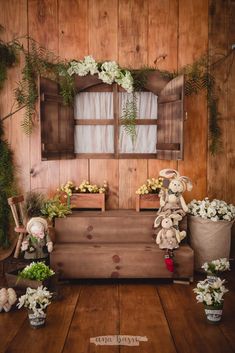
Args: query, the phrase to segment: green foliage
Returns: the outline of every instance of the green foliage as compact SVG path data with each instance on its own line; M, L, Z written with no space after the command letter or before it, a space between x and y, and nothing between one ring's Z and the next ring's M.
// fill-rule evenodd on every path
M49 219L50 221L54 219L55 217L62 218L66 217L66 215L71 214L71 208L61 202L58 195L57 195L52 199L46 200L41 210L42 215L43 215Z
M16 42L8 43L4 43L4 42L0 40L0 89L2 88L4 83L7 78L7 69L13 67L17 62L17 49L18 47Z
M7 200L12 194L14 186L14 174L13 159L13 155L8 143L4 140L3 127L3 123L0 119L0 247L6 247L10 244L8 239L10 228L10 220L11 212Z
M68 75L66 68L68 63L59 60L53 53L40 46L31 38L29 39L30 47L30 51L25 51L23 47L22 50L25 56L25 65L22 71L22 78L15 91L15 96L19 107L25 106L26 111L22 123L22 127L26 134L31 134L33 127L33 120L35 113L35 105L38 98L38 93L37 80L38 76L46 76L56 81L60 84L60 92L63 98L64 104L70 104L73 102L74 92L74 79Z
M30 265L26 266L23 270L18 273L18 276L21 278L32 280L41 281L43 281L54 275L54 271L49 268L44 262L32 262Z
M138 112L137 105L137 97L135 93L133 93L128 97L122 110L123 114L121 118L121 120L124 125L123 124L124 129L129 136L130 134L132 141L133 144L136 138L136 120Z
M43 206L45 201L45 196L40 193L34 192L30 191L32 192L28 192L25 199L24 210L27 217L29 219L33 217L38 217L42 216L42 214L41 210Z

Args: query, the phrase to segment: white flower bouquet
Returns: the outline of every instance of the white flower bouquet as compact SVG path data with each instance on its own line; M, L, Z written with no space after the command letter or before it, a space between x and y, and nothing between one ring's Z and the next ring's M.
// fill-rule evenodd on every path
M118 83L121 86L129 93L133 92L134 81L130 71L129 70L121 69L115 61L107 61L103 63L97 63L92 56L85 56L83 60L77 61L73 61L69 63L68 73L71 77L74 73L80 76L85 76L89 74L93 75L98 74L99 79L101 79L104 83L111 84L114 82Z
M25 307L33 311L33 314L37 317L43 315L45 310L51 303L50 299L52 298L52 293L49 292L46 287L41 286L36 289L33 289L28 287L26 291L26 294L21 296L17 305L19 309L23 307Z
M198 216L204 219L209 219L212 221L216 222L221 220L228 221L232 221L235 217L235 208L232 204L228 204L224 201L214 199L210 202L209 198L205 198L205 199L201 201L193 200L188 204L188 208L189 208L188 212L189 214L194 216Z
M224 294L228 292L228 288L227 290L224 285L225 280L220 280L222 279L218 278L216 280L212 282L207 279L203 281L199 281L196 288L193 289L193 291L196 295L197 302L209 306L213 306L218 307L222 305L224 300Z
M229 270L230 270L230 264L227 258L219 258L221 259L214 260L210 262L205 262L202 266L203 269L209 274L215 274L215 275L219 272L223 272Z

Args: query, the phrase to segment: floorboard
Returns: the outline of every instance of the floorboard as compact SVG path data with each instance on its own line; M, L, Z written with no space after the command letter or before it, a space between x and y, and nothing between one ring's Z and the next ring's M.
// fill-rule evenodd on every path
M221 325L211 325L206 322L203 306L204 305L196 303L195 296L191 289L195 286L184 286L175 284L177 285L161 285L156 287L158 291L169 327L175 343L176 348L178 353L199 353L203 352L210 353L230 353L235 352L221 330ZM222 318L226 321L226 315Z
M106 285L100 284L93 284L89 285L84 285L82 289L80 297L74 315L68 336L64 348L63 353L91 353L95 352L110 353L119 353L119 346L97 346L93 343L90 343L90 338L105 335L116 335L119 331L119 321L118 298L118 286L110 284Z
M176 352L172 338L155 286L146 284L142 285L130 285L120 285L120 334L127 335L142 336L146 336L148 340L147 342L140 342L140 345L136 347L126 346L121 346L120 352L123 353L139 352L148 353L160 352L163 353L176 353Z
M17 334L10 343L5 351L7 353L41 353L45 352L52 353L61 353L69 330L71 321L73 316L77 301L79 297L80 290L79 286L67 286L62 289L61 294L63 299L55 302L48 308L46 326L41 329L32 329L29 325L28 319L24 321L23 325L19 327L19 330Z
M192 290L196 284L188 285L173 284L162 280L115 280L109 281L85 280L74 283L65 283L61 285L62 298L52 303L47 312L47 322L45 328L34 330L29 325L26 310L16 310L10 313L0 313L0 353L98 353L211 353L233 353L235 349L235 293L234 270L227 275L227 286L230 291L226 295L222 322L218 325L211 325L206 322L203 306L196 303L195 296ZM118 334L125 335L144 336L148 337L148 342L140 342L138 346L108 346L91 344L89 338L93 337Z

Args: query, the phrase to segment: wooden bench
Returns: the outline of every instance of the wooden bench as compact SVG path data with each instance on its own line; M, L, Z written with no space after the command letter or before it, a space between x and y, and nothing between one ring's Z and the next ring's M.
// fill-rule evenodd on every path
M56 219L55 225L56 237L56 243L53 251L51 255L51 265L53 269L60 272L62 278L162 278L183 278L192 279L194 258L193 251L186 243L181 245L179 249L175 250L175 272L173 276L165 267L164 259L165 251L159 249L155 242L155 236L153 227L153 223L156 216L155 212L149 212L138 213L133 210L111 210L106 212L88 211L73 212L72 216L62 219ZM185 224L182 224L182 228L185 228Z

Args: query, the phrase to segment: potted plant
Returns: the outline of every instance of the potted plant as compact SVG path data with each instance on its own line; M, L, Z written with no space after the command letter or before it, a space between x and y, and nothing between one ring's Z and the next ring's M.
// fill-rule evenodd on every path
M189 211L188 212L188 219L190 242L195 254L195 269L200 270L203 263L220 258L229 258L231 238L231 229L235 216L235 207L231 204L227 204L226 202L215 199L211 201L207 198L203 199L205 200L199 201L194 200L188 204Z
M87 209L99 208L103 211L105 211L105 194L107 193L108 187L106 180L102 186L100 186L95 184L91 184L89 181L85 180L77 187L72 181L68 181L66 184L62 184L58 191L63 192L64 196L67 201L67 205L72 208Z
M216 280L218 276L218 274L225 271L230 270L230 264L227 258L220 258L222 259L217 259L210 262L207 262L202 265L203 270L207 273L207 278L211 281Z
M9 272L11 273L6 273L6 279L9 287L25 288L29 287L34 288L36 288L42 285L50 286L51 279L55 274L55 272L51 269L43 262L32 262L20 271L17 274L17 271Z
M59 195L55 195L54 198L45 200L45 201L41 209L41 211L42 215L48 219L49 221L53 223L55 217L62 218L66 217L69 214L71 214L71 209L69 205L66 205L62 202L61 201Z
M19 309L25 306L28 310L28 315L30 323L30 325L34 328L39 328L44 326L45 325L46 315L46 310L47 308L51 303L50 299L52 298L52 293L49 292L46 287L40 286L36 289L35 289L28 287L26 290L26 294L21 296L19 299L19 303L17 305Z
M146 183L139 187L139 188L136 192L136 211L138 212L142 209L158 209L160 206L160 201L159 194L161 189L163 185L163 178L159 177L160 178L155 178L147 179Z
M203 281L199 281L196 288L192 289L196 295L197 303L203 303L208 323L217 323L221 322L224 299L224 294L229 291L227 290L224 285L225 280L221 280L219 277L215 280L211 282L208 278Z

